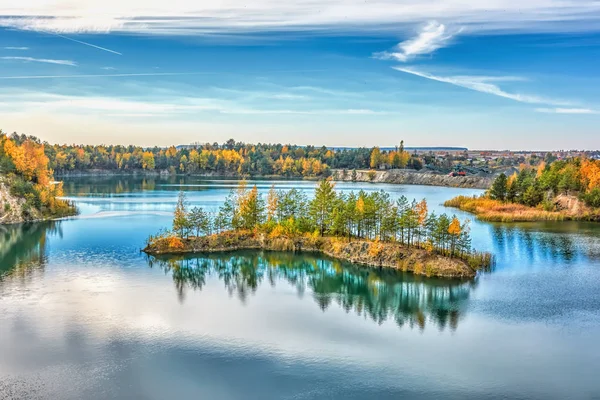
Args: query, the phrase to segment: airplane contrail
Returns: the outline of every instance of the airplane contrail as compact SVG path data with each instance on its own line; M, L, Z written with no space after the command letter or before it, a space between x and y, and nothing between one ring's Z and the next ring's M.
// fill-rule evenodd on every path
M89 43L70 38L59 34L54 33L54 35L58 36L67 40L68 40L85 45L102 50L108 52L113 53L118 55L122 55L122 53L109 49L99 46Z

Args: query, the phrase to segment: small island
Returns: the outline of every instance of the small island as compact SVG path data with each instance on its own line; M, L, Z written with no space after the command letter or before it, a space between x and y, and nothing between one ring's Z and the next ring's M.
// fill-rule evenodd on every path
M245 249L319 252L331 257L367 266L394 268L420 275L453 278L474 278L479 270L489 268L493 261L491 254L472 251L468 220L461 223L455 216L429 214L426 200L409 202L404 196L394 202L385 191L351 193L347 194L336 192L332 180L321 180L311 201L303 192L296 189L278 191L272 186L265 201L255 186L248 190L244 182L239 189L232 192L216 213L210 213L199 207L188 209L185 193L180 193L174 217L172 230L167 230L148 238L144 252L152 255L235 251Z
M445 206L457 208L475 214L480 220L492 222L523 222L572 220L600 222L600 160L575 157L547 163L543 161L536 166L522 165L519 171L508 177L501 173L495 180L490 188L484 195L472 197L460 196L445 202Z

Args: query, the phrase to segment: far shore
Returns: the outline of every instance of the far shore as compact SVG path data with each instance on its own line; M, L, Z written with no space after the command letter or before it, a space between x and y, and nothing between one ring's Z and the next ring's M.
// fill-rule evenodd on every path
M472 175L463 177L459 176L453 177L443 174L405 169L375 170L356 170L355 177L352 170L333 169L330 174L334 181L343 182L382 183L464 188L481 189L489 189L493 176L478 176ZM291 181L295 180L318 181L324 177L318 176L246 175L219 173L209 173L173 174L166 170L114 170L92 169L94 170L58 172L54 172L57 178L88 177L128 177L133 176L166 178L172 176L186 176L217 179L249 179L282 180Z

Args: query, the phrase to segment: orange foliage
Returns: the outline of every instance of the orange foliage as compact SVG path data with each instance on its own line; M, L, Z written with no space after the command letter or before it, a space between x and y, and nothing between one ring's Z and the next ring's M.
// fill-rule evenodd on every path
M459 236L461 233L461 229L460 222L455 216L452 220L450 225L448 229L448 233L455 236Z
M418 216L418 222L421 226L424 224L428 214L428 207L427 203L425 199L424 199L416 205L416 210L415 210Z
M167 244L170 249L176 249L180 250L184 248L184 244L181 239L175 236L169 236L171 237L167 238Z
M6 139L4 145L5 152L11 159L17 171L27 180L33 180L37 183L43 186L47 186L50 182L51 172L48 168L49 161L44 152L44 145L39 144L29 140L27 140L19 146L9 139Z
M584 159L581 164L580 171L581 178L584 184L588 190L592 190L597 187L600 187L600 160L592 160Z

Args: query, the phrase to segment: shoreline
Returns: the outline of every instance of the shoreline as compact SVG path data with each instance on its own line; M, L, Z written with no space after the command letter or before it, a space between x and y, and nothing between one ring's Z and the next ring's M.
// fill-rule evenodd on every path
M302 236L292 237L280 237L274 238L264 234L259 234L249 231L229 231L209 236L185 238L172 237L152 238L142 251L151 256L231 252L239 250L256 250L318 253L337 259L372 268L389 268L424 276L457 279L474 279L481 268L474 268L462 259L445 256L414 247L409 247L392 242L376 242L356 239L349 242L347 238Z
M460 176L452 177L446 174L435 173L423 170L419 171L407 169L369 170L366 169L356 170L355 175L353 170L346 170L336 169L332 171L332 176L335 181L350 182L380 183L431 186L460 188L483 189L489 189L494 179L494 175L484 176L471 175L462 177Z
M403 185L418 185L442 187L481 189L489 189L494 177L471 176L461 177L451 177L447 175L428 172L421 172L413 170L356 170L356 179L352 179L352 170L346 170L346 174L340 169L333 169L330 176L336 182L385 183ZM103 170L97 170L58 172L54 173L57 179L67 178L100 177L149 177L158 178L181 177L191 177L238 180L246 179L250 180L319 181L324 176L295 176L265 175L245 175L221 173L212 173L172 174L167 170L131 170L127 171ZM374 177L370 177L374 171Z
M11 194L8 186L0 178L0 204L3 208L0 212L0 226L16 225L32 223L36 223L61 220L70 218L79 215L79 210L74 206L70 207L68 212L63 215L44 215L40 209L30 209L30 218L23 217L23 206L26 202L25 198L15 196Z
M475 215L477 219L486 222L494 222L511 223L516 222L571 221L600 222L600 214L582 204L580 200L573 196L560 195L554 199L555 204L561 207L560 211L547 211L543 209L531 207L515 203L505 203L484 197L473 197L459 196L444 202L444 206L458 209L465 212Z

